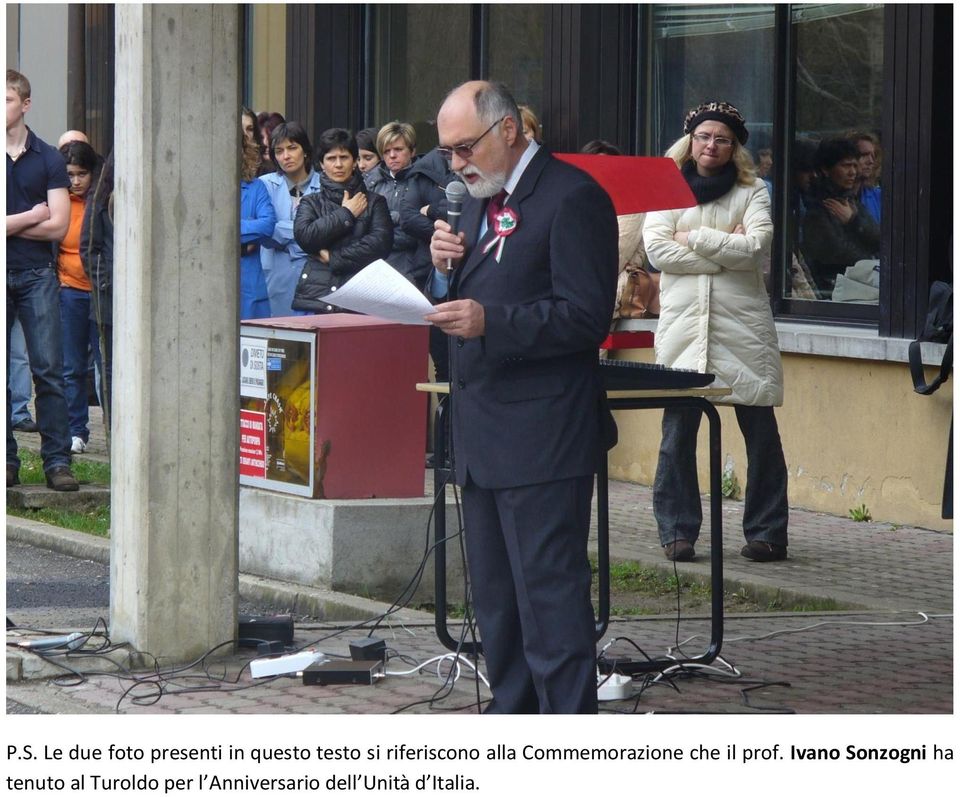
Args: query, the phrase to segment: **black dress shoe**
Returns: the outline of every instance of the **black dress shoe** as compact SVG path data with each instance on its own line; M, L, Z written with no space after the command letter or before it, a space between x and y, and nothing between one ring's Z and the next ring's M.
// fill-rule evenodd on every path
M7 465L6 467L7 485L7 489L20 484L18 468L12 465Z
M787 546L779 545L756 540L750 542L741 549L741 556L753 561L762 562L780 561L787 558Z
M35 433L38 432L38 427L35 421L30 418L25 418L13 426L14 431Z
M694 560L695 556L694 546L687 540L679 539L674 542L663 545L664 556L671 561L679 561L684 562Z

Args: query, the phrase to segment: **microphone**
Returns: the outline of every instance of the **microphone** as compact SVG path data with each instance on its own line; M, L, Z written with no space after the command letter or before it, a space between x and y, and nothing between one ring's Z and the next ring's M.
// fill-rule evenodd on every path
M466 187L463 183L458 180L453 180L447 186L445 190L445 195L447 203L447 220L454 235L458 235L463 200L467 192ZM453 269L452 263L448 258L447 265L447 273L451 272Z
M458 233L463 200L467 193L465 184L458 180L454 180L448 184L445 190L445 195L448 207L447 210L447 220L451 227L451 232L455 235Z

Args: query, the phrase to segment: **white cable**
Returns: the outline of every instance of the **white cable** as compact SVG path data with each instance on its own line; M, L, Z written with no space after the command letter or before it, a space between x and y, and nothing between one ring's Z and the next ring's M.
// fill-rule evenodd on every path
M397 628L395 628L394 624L387 619L386 618L384 623L393 636L394 641L398 638L397 633ZM405 632L412 637L416 637L416 633L408 627L403 621L398 621L399 629Z
M454 673L454 682L460 678L460 665L464 664L473 669L484 684L489 688L489 683L485 676L477 668L474 664L467 659L457 654L449 653L429 659L410 670L402 671L387 671L385 674L389 676L405 676L414 674L419 672L431 664L437 662L437 676L442 682L448 677L441 672L441 666L444 661L451 660Z
M781 635L798 633L815 629L821 627L833 625L848 626L914 626L927 624L930 620L930 616L923 612L917 611L922 619L918 621L851 621L827 620L794 629L780 629L762 635L754 636L729 637L724 639L725 643L744 641L760 641ZM668 647L668 653L680 650L683 646L696 639L705 637L701 634L696 634L691 636L674 646ZM936 615L945 617L950 615Z
M722 662L730 669L726 670L709 665L696 663L678 664L665 669L658 673L653 679L654 683L660 679L669 677L676 673L693 670L700 671L707 671L724 678L731 679L742 678L742 674L737 668L730 665L726 661Z

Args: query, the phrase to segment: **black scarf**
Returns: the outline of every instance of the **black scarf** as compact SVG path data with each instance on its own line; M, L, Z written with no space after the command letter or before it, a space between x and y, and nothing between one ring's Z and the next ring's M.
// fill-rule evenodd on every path
M357 192L362 192L366 193L366 188L361 173L356 168L345 183L339 183L332 180L321 172L320 179L321 187L324 193L332 200L338 203L342 201L344 191L350 191L351 197L356 196Z
M735 184L737 179L737 169L732 160L726 164L718 174L710 176L702 176L697 173L695 161L689 160L682 165L681 171L697 201L698 205L706 204L720 198L729 192Z

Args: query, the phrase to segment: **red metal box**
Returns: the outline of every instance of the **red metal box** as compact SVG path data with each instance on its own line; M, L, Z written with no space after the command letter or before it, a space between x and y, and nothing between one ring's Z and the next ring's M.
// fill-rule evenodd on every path
M240 483L317 498L423 497L424 493L424 466L427 408L425 395L416 391L416 383L426 381L428 365L428 327L392 323L365 315L338 314L276 318L242 322L241 331Z

